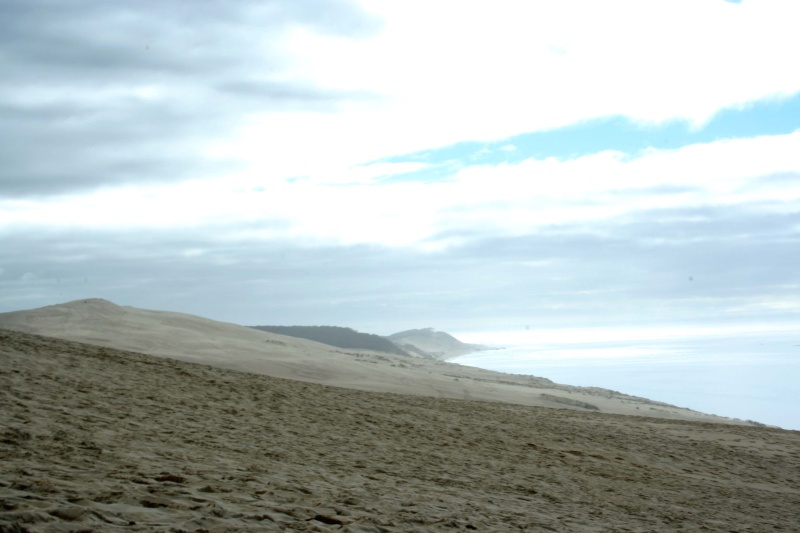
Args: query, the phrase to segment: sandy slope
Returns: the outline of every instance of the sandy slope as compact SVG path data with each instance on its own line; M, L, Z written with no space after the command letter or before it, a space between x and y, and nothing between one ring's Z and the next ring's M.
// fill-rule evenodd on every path
M800 433L774 429L622 416L491 403L358 391L267 377L14 332L0 330L0 531L60 532L65 531L336 531L359 532L442 531L800 531Z
M504 374L444 362L394 356L365 351L339 349L306 340L283 336L185 314L122 307L101 299L88 299L31 310L0 314L0 328L33 333L227 368L260 373L272 376L369 391L425 395L448 398L510 402L520 404L690 420L741 423L734 420L700 413L600 389L591 389L558 385L542 378Z

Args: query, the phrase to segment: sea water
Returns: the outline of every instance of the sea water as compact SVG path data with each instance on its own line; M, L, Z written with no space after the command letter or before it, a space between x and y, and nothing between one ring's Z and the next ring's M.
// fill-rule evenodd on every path
M793 430L800 430L800 328L792 326L709 327L707 328L593 328L510 331L460 334L458 338L466 342L490 345L492 349L472 353L452 360L460 364L509 373L541 376L562 384L600 387L721 416L749 420Z

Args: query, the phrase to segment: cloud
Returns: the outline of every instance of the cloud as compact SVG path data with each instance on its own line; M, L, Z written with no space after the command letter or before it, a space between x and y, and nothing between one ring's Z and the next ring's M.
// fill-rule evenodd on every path
M534 3L392 2L127 2L11 1L0 4L0 46L5 64L0 86L0 187L1 307L4 311L96 295L145 308L175 309L241 323L306 323L346 325L383 333L408 327L482 327L601 320L704 320L716 317L797 317L790 295L797 285L800 179L800 130L791 126L800 91L800 71L789 68L800 45L792 2L635 1ZM618 126L619 139L596 142L607 122ZM759 125L769 106L770 125ZM664 133L681 139L651 140Z
M217 138L231 134L252 112L304 108L329 111L345 100L364 97L315 87L311 81L285 79L288 60L281 44L298 28L334 36L367 36L376 23L347 2L309 2L243 2L233 5L223 2L116 2L112 5L89 2L4 1L0 18L0 43L5 55L4 77L0 84L0 134L4 139L0 153L4 162L3 185L5 195L55 194L107 185L154 183L222 175L241 163L207 157L208 146Z
M26 302L50 303L98 294L123 304L180 310L241 323L291 323L347 325L381 333L423 325L464 330L602 322L615 323L736 320L789 320L795 315L800 222L796 206L800 197L800 170L793 150L797 134L692 145L677 150L651 151L634 158L606 152L571 160L528 160L519 164L466 168L446 182L397 182L366 179L353 184L303 182L276 184L253 191L246 182L175 184L156 189L119 189L37 203L30 200L1 204L0 246L16 252L5 260L0 285L7 310L24 307ZM368 172L367 177L393 170L391 165Z
M800 47L800 38L790 22L795 5L784 1L735 5L723 2L663 2L645 4L620 0L603 4L575 1L546 4L511 2L476 3L362 2L366 9L385 20L381 30L365 42L335 39L306 32L294 33L287 46L304 71L329 90L354 91L377 95L373 102L348 102L341 115L313 113L265 113L256 117L234 137L216 147L222 156L249 161L248 169L266 181L294 175L323 180L327 175L369 161L472 141L481 143L500 142L517 135L549 131L581 122L621 116L635 124L689 123L696 130L726 109L740 109L755 101L787 98L800 92L800 73L785 67L792 62L791 51Z
M239 2L234 5L212 0L196 3L166 2L38 2L4 1L0 37L6 60L0 91L0 155L5 163L3 182L5 195L57 194L106 186L171 182L188 179L224 179L244 171L263 184L298 177L329 181L330 177L379 159L472 140L486 142L616 115L645 123L684 120L700 125L722 110L762 99L788 96L800 92L800 73L787 67L800 40L792 24L793 3L777 0L736 4L721 2L664 2L649 4L618 0L608 3L570 1L551 5L503 1L490 4L396 2Z
M796 289L800 285L795 266L800 259L798 236L799 215L752 211L744 206L711 206L707 207L644 210L620 219L598 221L592 226L566 223L523 235L466 234L460 245L435 251L374 245L319 245L311 247L287 241L265 242L259 238L228 240L208 228L198 229L36 232L4 237L2 247L18 252L5 259L0 284L2 310L12 310L99 295L124 305L183 311L239 323L336 324L386 334L409 327L433 326L458 330L604 324L712 323L745 320L792 320L796 315Z
M800 199L800 183L790 177L800 175L800 163L793 148L800 143L800 133L715 142L672 150L651 150L633 158L617 152L603 152L567 160L531 158L516 164L466 166L442 182L380 181L374 177L420 168L401 164L369 165L328 182L315 181L277 182L258 187L247 177L222 181L189 181L144 189L132 186L40 201L0 201L0 227L52 232L53 228L116 229L203 228L223 239L252 239L300 242L310 246L320 244L412 246L433 249L464 242L453 235L473 232L485 236L520 235L563 224L597 227L597 222L611 220L644 211L724 205L743 206L756 212L792 212Z

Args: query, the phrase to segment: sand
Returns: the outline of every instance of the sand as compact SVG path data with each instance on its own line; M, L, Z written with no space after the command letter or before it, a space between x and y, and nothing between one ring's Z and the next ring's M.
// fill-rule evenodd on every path
M525 405L566 408L589 412L652 416L675 419L731 423L745 422L698 412L603 389L575 387L556 383L542 377L513 375L438 361L357 350L344 350L306 340L283 336L185 314L119 306L102 299L87 299L31 310L0 314L0 328L32 333L158 356L302 381L374 392L387 392L457 399L493 401Z
M65 531L336 531L359 532L441 531L800 531L800 431L615 415L595 412L352 390L225 369L16 332L0 331L0 531L60 532Z

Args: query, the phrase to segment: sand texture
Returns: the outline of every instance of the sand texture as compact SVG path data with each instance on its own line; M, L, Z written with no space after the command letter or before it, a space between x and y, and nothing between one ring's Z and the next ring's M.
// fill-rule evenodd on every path
M578 387L554 383L546 378L508 374L416 357L405 357L362 350L345 350L307 340L284 336L186 314L122 307L101 299L88 299L31 310L0 314L0 328L32 333L226 368L259 373L282 378L376 392L390 392L446 398L493 401L620 414L655 416L665 418L732 423L746 422L698 412L603 389Z
M800 433L776 429L636 417L517 405L359 391L269 377L17 332L0 331L0 531L46 532L79 531L337 531L360 532L451 531L800 531Z

